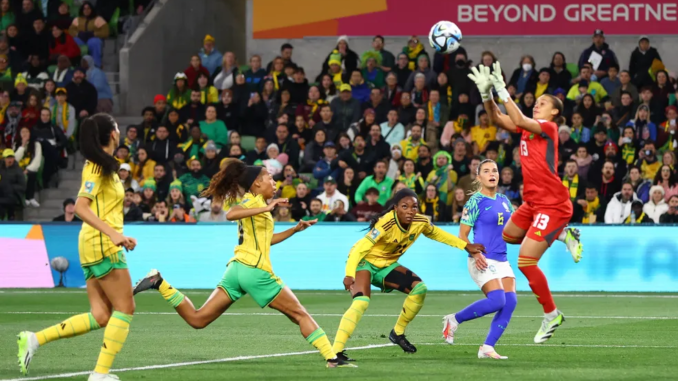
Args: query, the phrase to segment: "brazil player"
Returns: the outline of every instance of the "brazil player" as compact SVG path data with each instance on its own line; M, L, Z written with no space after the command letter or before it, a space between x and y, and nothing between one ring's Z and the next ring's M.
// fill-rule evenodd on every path
M455 331L461 323L481 317L491 313L496 313L493 319L484 344L479 349L478 358L507 359L508 357L499 355L493 348L508 325L517 304L515 289L515 277L507 258L507 247L502 238L502 230L505 224L510 218L513 211L510 200L504 195L496 192L499 179L498 165L493 161L488 159L481 162L478 167L472 195L465 205L460 223L460 238L469 243L468 235L473 229L473 241L484 245L486 249L485 255L488 266L486 270L478 270L472 257L468 257L468 270L473 280L487 297L473 303L455 314L448 315L443 318L443 336L448 344L453 344Z
M402 189L394 195L393 206L371 219L368 233L355 244L350 251L345 271L344 286L352 295L353 302L342 318L333 346L333 351L341 359L351 362L344 350L346 344L369 305L371 292L370 285L378 287L387 293L395 289L408 295L405 300L401 313L389 336L390 341L398 345L406 352L415 353L417 348L407 340L404 333L407 326L415 317L422 308L427 291L426 285L417 275L397 262L400 258L422 233L427 237L459 249L465 250L475 259L478 270L486 268L486 261L482 253L484 249L483 244L470 244L436 227L424 216L418 213L418 198L411 189Z
M118 163L113 155L119 141L118 123L108 114L96 114L84 120L80 127L80 146L86 162L82 172L82 184L75 206L75 212L84 221L79 236L79 253L81 265L84 271L91 312L71 317L63 322L35 333L26 331L19 334L19 362L22 373L26 374L32 358L39 347L55 340L72 337L105 327L103 343L94 372L89 376L89 380L103 381L118 380L116 376L108 374L116 356L121 350L126 340L135 307L132 291L131 280L122 248L133 251L137 240L123 235L123 204L125 192L118 175Z
M276 199L267 204L266 200L272 199L277 188L271 176L264 167L248 166L238 160L232 160L213 177L209 187L202 195L233 203L238 199L242 200L228 211L227 220L238 221L238 244L235 248L235 255L229 262L223 277L209 298L200 309L196 309L190 300L164 280L157 270L153 270L134 287L134 294L150 289L156 289L189 325L197 329L204 328L219 317L235 302L248 293L261 308L268 307L278 310L299 326L302 334L310 344L317 348L326 360L328 368L354 366L336 357L327 336L301 304L291 290L273 272L270 257L270 247L283 241L315 224L317 220L301 221L293 228L280 233L274 233L274 221L270 212L278 205L284 205L288 199Z
M566 227L572 217L573 211L568 192L557 175L558 151L558 126L565 120L562 116L563 103L553 95L546 94L539 97L533 108L534 119L526 117L511 98L504 83L499 62L495 62L491 74L489 68L482 65L472 69L473 73L468 75L477 85L484 103L484 107L497 126L513 133L521 133L520 151L524 180L524 202L512 216L503 229L503 238L507 243L520 244L518 267L528 280L530 287L544 310L544 319L534 339L534 343L542 343L547 341L564 321L564 315L556 307L545 276L538 266L538 262L550 245L557 239L565 243L575 262L580 262L583 250L578 230ZM505 106L508 116L501 112L490 95L492 86Z

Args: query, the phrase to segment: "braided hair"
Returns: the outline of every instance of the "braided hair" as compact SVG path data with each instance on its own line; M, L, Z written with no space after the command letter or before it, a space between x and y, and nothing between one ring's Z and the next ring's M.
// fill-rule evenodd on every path
M404 188L397 192L393 197L393 201L392 206L384 210L382 213L374 215L370 220L370 226L365 230L372 230L380 218L394 210L399 202L404 198L409 197L413 197L418 200L418 198L415 192L408 188Z

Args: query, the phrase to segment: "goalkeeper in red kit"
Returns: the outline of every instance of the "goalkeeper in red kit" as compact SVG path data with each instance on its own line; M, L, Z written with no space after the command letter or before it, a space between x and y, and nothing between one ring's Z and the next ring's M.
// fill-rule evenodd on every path
M472 68L473 74L469 74L469 78L475 82L481 94L485 108L495 125L510 132L521 134L520 147L520 154L524 180L524 202L512 216L503 230L502 236L507 243L520 244L518 267L528 280L530 287L545 311L541 326L534 339L535 343L542 343L547 341L565 320L564 315L556 307L545 276L538 266L538 262L548 248L556 239L565 243L575 262L579 262L583 249L577 229L566 227L574 212L567 191L557 174L558 154L558 126L563 123L563 103L557 98L548 94L538 97L533 109L534 119L526 117L510 97L503 79L500 64L496 62L490 74L490 68L481 65L477 68ZM508 115L501 113L490 94L492 86L504 104Z

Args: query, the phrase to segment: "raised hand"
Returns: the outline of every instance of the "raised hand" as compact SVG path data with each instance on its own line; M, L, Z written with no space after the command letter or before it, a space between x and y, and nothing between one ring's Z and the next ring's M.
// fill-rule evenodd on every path
M477 67L471 67L472 74L468 74L468 78L472 80L476 85L481 95L489 95L492 87L492 81L490 77L490 72L489 68L481 64Z
M317 219L312 220L304 221L306 220L300 220L294 229L294 232L300 232L317 223Z
M501 66L498 60L497 62L493 63L493 71L490 75L490 79L495 90L498 92L506 89L506 85L502 76Z

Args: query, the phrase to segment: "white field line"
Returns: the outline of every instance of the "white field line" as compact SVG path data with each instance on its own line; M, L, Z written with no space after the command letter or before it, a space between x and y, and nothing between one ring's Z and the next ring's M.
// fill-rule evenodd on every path
M593 294L552 293L555 298L647 298L670 299L678 299L678 294L671 295L635 294L615 293ZM75 289L72 291L50 289L40 290L22 290L2 289L0 294L86 294L85 289ZM297 295L313 295L336 296L346 297L348 293L342 292L333 292L311 291L297 290L293 292ZM210 295L214 290L189 290L182 293L189 295ZM476 297L483 294L479 293L458 293L455 291L450 291L449 296L471 296ZM403 296L399 293L388 293L374 292L370 297L395 296ZM517 296L534 298L534 294L527 292L518 292ZM431 291L429 295L436 295L447 291Z
M311 350L307 351L282 353L263 355L241 356L209 360L153 365L112 370L113 373L119 373L133 371L140 371L182 367L209 364L259 359L305 355L310 354L317 354L317 350ZM632 349L673 349L678 348L678 346L653 346L631 345L582 345L573 344L569 345L547 344L519 344L501 344L501 346L517 346L530 347L534 346L545 347L578 348L609 348ZM90 374L90 371L77 372L31 377L27 377L11 379L0 379L0 381L34 381L61 378L68 378L86 375ZM350 351L364 350L394 346L394 344L389 343L387 344L376 344L346 349ZM417 345L423 346L436 345L447 345L444 343L417 343ZM478 344L454 344L457 346L478 346Z
M678 320L678 316L573 316L567 315L566 318L571 319L614 319L637 320ZM82 311L74 312L62 312L50 311L46 312L36 311L0 311L0 315L4 314L7 315L72 315L82 313ZM250 313L226 312L221 315L226 316L284 316L279 313L266 312L256 313L258 312ZM177 312L135 312L135 315L177 315ZM311 313L312 316L321 317L342 317L344 314L334 313ZM397 317L400 315L394 314L366 314L362 317ZM515 315L511 318L543 318L543 315ZM442 318L443 315L418 314L417 317L436 318ZM483 317L491 317L494 315L487 315Z

